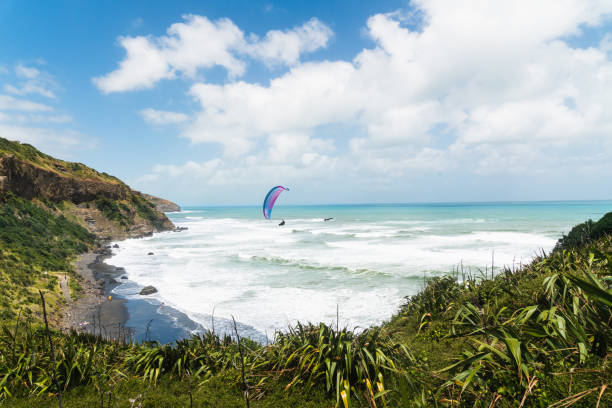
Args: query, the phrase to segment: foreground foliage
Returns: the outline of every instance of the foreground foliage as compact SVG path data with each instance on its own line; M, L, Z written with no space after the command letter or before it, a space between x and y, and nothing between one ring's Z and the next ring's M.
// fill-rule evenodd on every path
M536 258L529 266L501 271L492 279L477 278L465 273L431 279L421 293L411 297L392 320L380 327L357 333L324 325L298 325L285 333L278 333L270 345L206 333L168 345L154 343L130 344L108 341L91 335L53 333L57 362L55 367L61 391L67 395L68 406L79 406L78 401L105 406L128 406L130 398L146 406L183 406L194 402L203 406L244 406L244 391L253 406L318 406L365 407L428 406L451 407L523 407L611 406L612 398L608 388L612 372L609 359L612 346L612 237L604 235L584 245L560 249ZM52 396L58 392L51 380L53 367L44 334L35 324L20 320L5 327L0 335L0 399L12 406L26 406L31 403L52 406Z

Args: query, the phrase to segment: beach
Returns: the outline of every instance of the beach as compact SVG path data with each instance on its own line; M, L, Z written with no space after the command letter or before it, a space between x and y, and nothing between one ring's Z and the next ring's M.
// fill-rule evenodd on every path
M62 318L61 325L62 330L74 330L81 332L100 334L109 339L116 339L129 338L130 333L125 327L128 317L125 299L117 298L109 298L112 287L117 285L114 281L123 270L114 267L103 262L109 255L92 252L88 252L79 256L73 264L75 272L82 278L81 283L83 290L78 298L69 302Z
M169 343L205 330L202 326L188 318L185 314L157 300L134 292L129 300L113 291L126 282L126 269L106 263L112 253L109 244L105 249L95 252L88 252L79 256L73 264L75 272L82 278L81 283L83 289L77 300L68 300L60 324L61 331L74 330L85 333L99 334L106 338L124 341L145 341L154 340L163 343Z

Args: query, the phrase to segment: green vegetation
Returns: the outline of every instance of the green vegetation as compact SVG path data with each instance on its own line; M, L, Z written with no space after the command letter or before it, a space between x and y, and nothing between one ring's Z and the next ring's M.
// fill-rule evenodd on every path
M114 222L110 224L103 222L100 228L105 229L104 235L124 237L126 232L143 230L142 224L148 224L158 230L171 226L166 217L155 209L155 206L138 192L133 191L118 179L105 173L100 173L80 163L68 162L56 159L39 151L30 145L13 142L0 138L0 176L8 176L0 183L0 187L37 200L38 204L57 215L61 213L68 217L73 216L70 220L88 227L92 225L83 219L88 218L93 223L101 219L94 209L100 211L105 218ZM92 210L86 215L84 209ZM74 204L83 205L77 209Z
M134 224L136 215L152 224L155 228L159 230L163 229L164 224L164 220L155 209L155 206L149 201L140 195L136 193L131 195L129 201L124 202L103 197L98 197L95 201L96 208L101 211L106 218L117 222L120 226L125 228Z
M61 174L84 179L94 179L112 183L122 183L120 180L105 173L101 173L80 163L68 162L54 158L46 154L41 152L31 145L8 140L0 137L0 156L13 156L18 159L41 168Z
M130 209L126 205L114 200L104 197L98 197L95 201L96 208L101 211L106 218L114 221L118 222L120 226L126 227L133 224L133 219Z
M529 265L513 270L505 269L492 279L477 278L457 271L451 276L431 279L421 293L411 297L390 322L359 334L322 325L299 325L286 333L278 333L272 343L264 346L245 339L239 344L231 338L208 333L168 345L153 343L133 344L108 341L96 336L54 333L58 378L67 406L99 405L110 399L108 406L130 406L132 399L146 407L169 406L189 406L191 400L198 406L244 407L244 385L241 375L243 366L251 407L317 407L324 406L357 407L437 406L442 407L523 407L611 406L612 398L608 388L612 374L609 358L612 345L612 237L604 234L583 245L569 246L540 256ZM52 366L43 332L34 325L18 321L5 327L0 336L0 399L8 406L55 406L53 395L58 391L51 383Z
M14 196L12 193L0 194L0 319L13 319L21 308L26 315L39 309L39 300L36 288L43 288L48 291L55 291L59 294L57 279L53 274L71 272L71 260L75 255L84 252L94 244L94 236L81 226L68 220L62 215L56 215L53 208Z
M563 236L558 242L555 248L557 250L569 249L575 247L583 246L604 236L612 234L612 213L608 213L598 221L594 222L590 219L583 223L575 226L568 234Z
M148 221L158 229L163 229L163 221L158 215L155 209L155 205L151 202L146 199L142 196L138 194L134 194L131 198L131 202L134 206L138 214L144 219Z

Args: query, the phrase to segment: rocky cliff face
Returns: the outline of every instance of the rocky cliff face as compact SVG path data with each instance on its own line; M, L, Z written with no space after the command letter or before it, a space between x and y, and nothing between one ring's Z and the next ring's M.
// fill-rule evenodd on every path
M61 161L38 151L34 147L0 138L0 194L9 192L23 198L54 203L58 203L56 211L74 219L100 238L109 239L120 239L145 235L155 232L174 229L174 225L156 206L163 204L162 208L173 208L171 202L151 196L146 196L132 189L118 179L104 173L100 173L82 164Z
M10 191L21 197L29 199L38 198L57 202L66 200L78 204L88 201L92 201L101 196L116 200L126 200L131 190L127 185L117 182L113 183L101 180L78 178L67 172L63 166L59 165L57 171L48 170L21 160L13 156L0 157L0 176L4 180L0 185L0 191Z

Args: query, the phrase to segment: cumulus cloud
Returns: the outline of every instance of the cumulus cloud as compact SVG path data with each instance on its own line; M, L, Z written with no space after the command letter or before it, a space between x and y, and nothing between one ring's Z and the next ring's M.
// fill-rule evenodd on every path
M119 63L119 68L105 75L93 79L94 83L105 93L151 88L160 80L175 78L178 73L193 78L200 69L221 66L227 71L230 78L238 77L244 74L246 67L244 55L249 55L253 58L260 59L269 64L295 64L302 53L311 52L326 46L332 31L328 27L316 19L312 19L300 27L285 31L269 31L261 41L256 35L246 36L231 20L224 18L212 22L205 16L185 15L185 22L172 24L167 31L167 35L158 37L120 37L119 44L125 49L127 56Z
M298 63L301 54L315 51L320 48L325 48L333 34L332 30L316 18L313 18L301 26L296 28L284 31L274 30L269 31L261 41L255 36L251 36L252 44L248 45L245 49L248 54L255 58L263 60L266 64L271 65L281 64L288 65L294 65Z
M158 110L150 108L147 108L140 111L140 113L144 120L152 124L157 125L176 124L180 123L185 122L189 119L188 115L178 112L173 112Z
M197 83L189 91L203 107L193 124L183 135L195 142L218 142L231 149L229 140L238 141L240 153L246 153L255 139L277 133L310 132L321 126L354 122L361 123L371 147L390 145L405 147L426 146L435 137L435 129L442 126L455 135L455 143L473 144L498 142L515 143L530 141L573 140L579 135L603 136L612 124L610 71L612 66L603 49L573 49L562 39L569 35L578 35L582 26L599 23L612 7L608 2L595 3L586 8L582 2L539 2L528 7L520 2L487 4L458 2L422 1L416 3L423 13L425 23L421 31L413 31L403 25L401 14L378 14L367 21L368 33L377 46L362 51L351 61L323 61L298 65L266 85L237 82L221 85Z
M498 172L543 172L561 168L575 173L610 167L604 162L612 151L612 56L609 35L580 48L569 39L580 38L584 29L611 21L612 3L606 1L555 0L500 2L417 0L412 13L376 14L367 20L365 32L374 45L358 52L352 60L300 62L299 56L311 49L298 45L303 37L312 46L325 47L332 33L314 19L297 29L270 32L245 48L246 38L236 48L271 65L281 63L290 67L267 83L252 83L237 79L245 68L226 69L236 77L224 84L214 84L195 79L189 93L201 108L180 134L194 143L215 143L223 145L225 154L214 166L189 164L154 168L154 175L201 174L208 180L228 180L239 175L251 180L265 168L288 177L307 177L311 173L327 179L335 177L332 171L317 173L321 162L355 182L394 180L432 172L491 174ZM590 151L604 154L589 156L602 163L585 165L575 158ZM414 25L415 15L422 19Z

